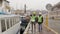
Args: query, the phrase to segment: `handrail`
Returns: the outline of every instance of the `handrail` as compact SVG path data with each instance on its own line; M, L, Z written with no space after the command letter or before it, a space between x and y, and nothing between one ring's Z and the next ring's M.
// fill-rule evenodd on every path
M29 28L30 28L31 20L28 24L28 25L23 34L28 34Z

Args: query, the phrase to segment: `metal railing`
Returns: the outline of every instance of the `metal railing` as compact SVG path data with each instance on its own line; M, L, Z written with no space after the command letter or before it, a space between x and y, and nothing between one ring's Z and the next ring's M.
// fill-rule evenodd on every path
M31 27L30 28L31 24L31 21L30 21L23 34L29 34L31 32L29 31Z

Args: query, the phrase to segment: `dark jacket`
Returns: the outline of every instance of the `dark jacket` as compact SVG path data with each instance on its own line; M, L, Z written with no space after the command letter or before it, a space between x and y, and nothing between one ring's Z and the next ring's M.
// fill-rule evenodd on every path
M35 20L35 22L38 22L38 17L36 17Z

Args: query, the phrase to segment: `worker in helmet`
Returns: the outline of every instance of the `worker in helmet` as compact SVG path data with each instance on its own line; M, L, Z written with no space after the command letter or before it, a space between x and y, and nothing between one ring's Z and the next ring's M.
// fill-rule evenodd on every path
M31 16L31 20L32 30L32 34L33 32L33 25L35 28L35 23L36 13L34 11L33 14Z
M43 30L42 29L43 17L41 13L39 13L38 19L39 31L39 32Z

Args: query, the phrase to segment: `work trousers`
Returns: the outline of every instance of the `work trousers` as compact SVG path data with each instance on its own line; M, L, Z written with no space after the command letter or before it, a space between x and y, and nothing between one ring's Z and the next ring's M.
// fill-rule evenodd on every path
M39 26L39 32L43 31L42 30L42 24L38 24Z
M36 31L36 23L34 22L31 23L32 30L32 34L34 34ZM33 31L33 29L34 29L34 30Z

